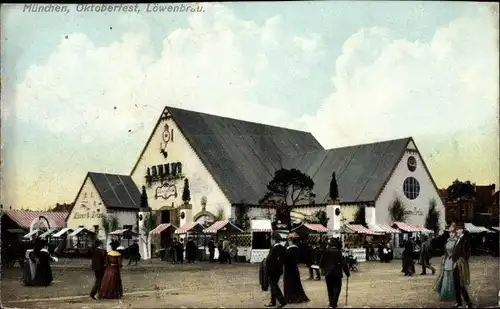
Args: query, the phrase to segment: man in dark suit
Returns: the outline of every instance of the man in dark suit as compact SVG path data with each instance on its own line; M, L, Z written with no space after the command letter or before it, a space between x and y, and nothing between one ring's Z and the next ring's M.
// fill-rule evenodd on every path
M266 272L268 276L269 280L269 285L271 296L271 302L265 306L268 307L274 307L277 305L276 301L280 302L279 303L278 308L284 307L286 304L283 294L279 286L279 280L283 273L284 263L286 255L286 250L284 246L280 244L281 238L278 233L273 236L274 243L272 246L266 259Z
M469 259L471 255L471 250L469 236L467 231L461 229L457 231L458 239L455 245L454 250L452 255L452 259L454 264L453 273L454 286L455 290L456 304L452 307L457 308L462 306L462 297L467 304L467 308L472 308L473 306L472 302L468 293L467 287L470 283L469 263Z
M332 308L338 308L338 301L342 286L343 272L348 278L350 275L349 269L345 261L341 251L341 242L331 239L328 247L323 253L320 259L319 266L323 271L325 275L325 279L327 287L329 302L329 306Z
M96 299L95 296L98 292L100 288L103 277L104 276L106 252L103 248L103 244L100 240L96 240L94 247L92 258L92 269L95 275L95 282L91 290L90 295L91 299Z

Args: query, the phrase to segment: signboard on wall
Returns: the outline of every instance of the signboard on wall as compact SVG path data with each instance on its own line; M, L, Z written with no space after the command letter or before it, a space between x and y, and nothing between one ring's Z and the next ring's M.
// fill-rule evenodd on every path
M155 198L157 199L160 197L166 200L172 197L176 198L178 194L177 193L177 189L175 185L176 184L171 184L167 182L156 188L155 193Z
M104 215L100 212L94 211L90 212L91 211L84 213L75 212L73 218L76 219L89 219L102 218L103 216Z

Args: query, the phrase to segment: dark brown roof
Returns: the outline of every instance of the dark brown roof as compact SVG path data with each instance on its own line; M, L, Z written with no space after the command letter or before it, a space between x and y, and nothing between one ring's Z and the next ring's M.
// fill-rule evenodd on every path
M135 183L132 179L131 176L91 172L89 172L87 176L91 179L103 202L106 207L115 208L122 208L139 209L140 205L140 199L141 193Z
M231 203L236 204L244 203L256 205L266 192L268 184L277 169L281 168L281 160L288 155L295 155L309 151L323 150L323 148L311 133L223 117L175 108L166 107L184 135L203 162Z
M314 190L316 194L316 204L326 204L329 198L329 187L332 174L335 170L341 203L357 203L374 202L378 197L403 154L411 138L399 139L367 144L311 152L289 157L285 162L286 168L296 168L312 177L315 184Z

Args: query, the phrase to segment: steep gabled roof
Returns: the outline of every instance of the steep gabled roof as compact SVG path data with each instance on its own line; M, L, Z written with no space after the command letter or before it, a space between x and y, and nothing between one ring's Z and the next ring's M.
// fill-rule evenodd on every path
M69 214L68 212L53 212L35 211L15 210L11 210L4 213L21 228L30 228L32 222L42 216L46 217L48 220L51 228L61 228L66 226L66 219Z
M332 174L335 170L341 203L356 203L375 202L402 156L411 138L399 139L332 149L315 151L288 157L283 165L287 168L296 168L312 177L315 183L316 204L326 204L329 198L329 187Z
M167 107L167 109L183 134L214 178L230 202L234 204L246 203L251 204L258 204L258 200L263 197L267 189L267 185L272 178L275 171L282 166L281 162L284 157L290 155L295 155L309 151L323 150L323 148L311 133L223 117L175 108Z
M89 172L85 178L85 179L90 178L103 202L107 208L139 209L141 193L135 183L129 175L123 175ZM75 199L75 203L82 190L85 183L84 181Z

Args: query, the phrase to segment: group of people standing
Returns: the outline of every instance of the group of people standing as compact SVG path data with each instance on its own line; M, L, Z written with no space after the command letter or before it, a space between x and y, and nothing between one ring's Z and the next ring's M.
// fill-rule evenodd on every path
M280 308L290 304L294 304L308 302L309 300L304 290L302 285L298 266L300 258L300 250L298 246L299 243L297 235L293 233L289 235L286 248L282 243L280 235L276 233L272 238L273 244L267 257L262 261L259 274L261 286L263 290L270 290L271 300L267 307L276 307ZM322 269L325 276L329 300L329 306L333 308L337 307L338 300L340 293L342 283L343 271L347 276L351 275L342 255L340 242L331 239L328 247L322 252L317 264L318 268ZM282 275L284 291L282 292L279 286L279 282Z
M441 262L441 270L435 285L435 291L438 293L440 300L447 301L455 300L456 302L453 307L457 308L462 306L464 301L468 309L473 307L472 301L468 292L468 287L470 284L469 259L471 255L471 248L469 236L467 231L463 229L457 229L456 224L451 222L448 229L449 235L445 245L445 252Z
M53 280L53 277L50 263L57 260L57 258L52 256L49 252L49 248L48 243L44 240L37 238L32 249L25 250L25 260L23 272L23 281L26 286L49 286Z
M120 299L123 295L123 289L120 270L122 266L122 257L121 253L117 251L119 244L117 241L112 241L110 245L111 247L111 251L107 252L104 248L102 241L96 239L93 252L91 266L95 276L95 281L90 293L91 298L96 299L96 295L98 295L99 299Z

